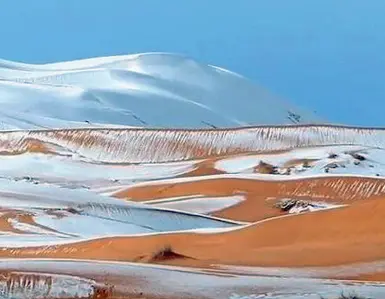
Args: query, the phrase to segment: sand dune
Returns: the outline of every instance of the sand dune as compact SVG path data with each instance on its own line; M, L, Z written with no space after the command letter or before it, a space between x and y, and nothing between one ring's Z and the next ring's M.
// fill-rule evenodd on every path
M383 207L384 202L376 200L370 200L347 207L333 210L274 219L229 232L213 233L183 233L137 237L121 237L107 238L53 246L22 248L9 248L0 252L0 257L8 257L29 258L33 257L48 258L94 259L101 260L135 261L150 257L167 245L176 253L190 258L181 260L167 259L161 262L174 264L203 265L220 264L291 267L312 266L329 266L362 262L376 261L385 259L384 240L385 236L382 232ZM312 225L318 223L323 225Z
M301 147L309 147L329 145L358 145L381 148L385 146L385 132L381 129L370 129L333 126L312 126L262 127L209 130L142 129L138 128L128 129L74 129L0 132L0 152L7 153L22 153L30 150L44 152L50 151L76 153L89 159L94 159L101 162L122 163L144 163L165 162L195 159L242 153L281 151Z
M247 199L238 204L213 214L221 217L245 221L255 221L274 216L280 215L280 211L274 207L274 203L278 200L284 198L312 199L341 204L352 204L355 200L372 199L380 199L384 197L385 193L385 182L383 179L352 177L323 177L307 178L303 179L299 178L288 180L283 179L279 180L270 181L268 176L264 178L259 176L242 178L242 176L228 177L219 175L215 178L210 177L206 178L196 177L192 178L187 181L182 181L176 182L174 180L162 182L137 184L113 195L119 198L125 198L136 201L147 201L156 199L198 195L211 196L227 196L239 194L243 195Z
M289 278L283 279L265 276L256 276L244 274L235 274L229 275L222 271L210 272L204 270L178 267L151 266L140 264L101 262L97 262L86 260L23 260L21 264L19 260L0 260L0 270L6 273L3 277L3 282L12 281L43 281L51 279L51 295L60 290L65 291L64 296L70 292L80 295L92 285L92 290L103 291L108 294L108 298L202 298L214 299L219 298L272 298L276 297L301 298L316 298L320 295L327 296L332 298L338 296L341 292L341 287L347 293L359 291L360 294L380 298L384 293L383 287L377 284L365 283L366 284L336 280L336 281L297 277L294 275ZM11 294L24 293L25 298L34 298L33 290L24 288L16 283ZM80 281L79 285L85 288L77 288L64 289L57 283L63 278L68 282ZM47 286L39 284L36 288L35 292L48 290ZM94 298L94 293L90 291L90 298Z
M221 68L200 63L190 58L168 53L144 53L140 54L95 58L41 65L23 64L4 60L0 61L0 94L2 98L1 125L2 129L25 129L82 127L86 125L101 126L121 125L138 127L195 128L226 127L264 123L269 124L283 124L315 122L319 119L314 113L297 108L240 75ZM255 106L255 100L263 107L273 104L274 109L268 114ZM238 105L234 106L234 99L237 99Z
M96 58L42 65L32 65L0 60L0 93L2 108L0 114L0 259L0 297L11 298L223 298L234 299L317 298L321 295L328 299L339 294L342 288L383 298L385 291L385 236L382 224L385 216L385 129L352 127L323 124L312 114L285 103L239 75L215 66L205 65L185 57L164 53L143 54Z
M287 127L286 130L318 130L319 134L310 138L305 134L294 138L284 135L274 141L275 135L269 135L267 140L286 143L288 147L274 148L265 143L260 149L260 140L254 144L245 139L236 146L230 142L214 153L215 137L196 152L190 144L172 137L175 133L196 134L196 145L201 141L199 134L218 134L220 130L195 131L191 130L168 130L174 148L159 146L168 140L158 137L146 145L148 135L167 131L135 129L111 129L53 130L0 132L2 150L0 169L4 177L0 180L0 201L7 206L1 217L0 258L26 259L33 258L131 262L211 269L216 271L219 265L256 267L286 267L290 268L350 266L356 263L375 262L385 259L382 229L385 190L383 150L381 146L381 130L369 131L338 127L303 127ZM310 203L320 203L341 205L331 209L298 209L293 213L278 208L275 204L284 199L300 200ZM344 278L382 281L382 276L369 271L350 276L348 272ZM346 139L330 144L323 130L342 131ZM256 132L262 128L223 130L227 134L241 134L249 130ZM325 271L315 271L314 277L328 277ZM152 151L159 152L157 156L147 159ZM162 156L162 151L173 153L166 157ZM349 138L354 138L355 143L349 144ZM267 130L282 130L278 126Z

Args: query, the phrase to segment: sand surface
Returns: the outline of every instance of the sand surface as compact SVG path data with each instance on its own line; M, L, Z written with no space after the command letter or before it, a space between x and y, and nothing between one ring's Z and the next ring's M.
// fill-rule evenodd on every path
M309 127L296 127L301 133L295 134L294 128L251 128L228 130L193 130L91 129L0 132L0 173L0 260L21 261L34 259L49 261L61 259L96 264L102 261L117 262L124 267L132 264L157 269L146 273L158 273L158 267L167 266L170 272L187 271L205 277L214 272L221 277L233 277L229 284L242 295L260 294L249 285L238 285L238 276L230 270L219 270L221 266L248 267L268 272L276 268L291 269L297 278L306 279L307 268L312 268L312 277L338 279L326 269L385 261L385 231L382 224L385 217L385 161L382 150L357 143L345 145L346 140L369 140L367 131L329 127L313 128L319 135L304 136ZM128 274L114 273L103 275L80 273L84 289L100 287L105 298L114 298L124 294L139 298L174 298L171 291L156 278L148 280L136 277L133 270ZM6 283L23 288L23 284L50 285L50 292L56 291L56 286L72 282L73 277L51 275L67 275L69 270L52 271L50 276L13 273L23 269L20 264L11 269L2 268L0 261L0 270ZM374 271L370 269L353 274L343 270L338 277L350 280L385 282L385 267ZM111 291L105 284L119 286L129 276L141 290L137 292L121 288ZM285 210L276 206L283 200L298 201L297 209ZM369 143L381 145L381 131L374 131ZM185 294L185 298L205 298L197 289ZM256 134L258 142L254 144L242 135ZM333 135L334 144L324 143L331 140L326 131ZM178 289L175 298L182 295L184 290ZM268 140L270 144L261 145L259 140ZM290 293L291 288L286 285L282 289ZM273 290L269 284L265 293ZM234 139L218 141L229 136ZM147 292L154 287L158 292ZM231 294L226 291L224 295L230 298ZM247 274L256 279L257 274ZM344 130L342 136L335 133Z

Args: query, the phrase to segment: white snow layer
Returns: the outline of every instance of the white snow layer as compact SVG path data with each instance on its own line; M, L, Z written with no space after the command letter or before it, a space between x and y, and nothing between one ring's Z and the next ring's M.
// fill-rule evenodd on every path
M154 202L149 201L148 203L152 206L165 208L169 208L194 213L207 214L222 210L238 204L244 200L245 200L243 196L235 195L234 196L214 197L193 197L182 198L175 200L165 200Z
M229 173L254 173L253 169L261 162L267 163L277 168L277 174L284 174L289 167L291 170L290 175L315 175L325 173L326 168L328 173L339 174L350 174L376 176L385 176L385 150L381 149L364 146L348 145L342 145L338 146L327 146L308 148L298 148L286 152L278 153L250 155L239 155L219 160L215 164L216 169ZM303 166L305 161L309 162L307 167Z
M318 118L311 113L297 109L280 100L242 76L220 68L199 63L189 58L178 55L165 53L146 53L144 54L104 57L40 65L25 64L0 60L0 128L4 129L21 128L25 129L44 128L83 127L89 125L109 124L148 127L186 127L203 128L261 124L286 124L315 122Z
M0 178L28 179L36 179L43 182L56 183L72 183L87 184L91 182L99 182L105 185L107 180L109 185L116 185L122 182L133 181L150 180L177 176L193 170L194 162L179 162L173 163L151 164L113 165L108 164L92 163L85 161L79 161L78 157L60 156L49 155L37 153L26 153L21 155L0 155Z
M8 222L16 229L23 231L27 235L10 234L0 235L0 246L7 247L19 247L31 245L43 245L54 244L58 242L65 243L82 239L109 236L135 235L146 233L171 232L187 230L214 228L227 228L238 227L238 223L233 221L170 209L153 207L139 203L125 201L99 195L83 190L71 190L48 185L37 184L37 185L22 181L15 182L0 179L0 207L16 209L22 213L32 214L37 225L25 223L17 217L13 218L8 218Z

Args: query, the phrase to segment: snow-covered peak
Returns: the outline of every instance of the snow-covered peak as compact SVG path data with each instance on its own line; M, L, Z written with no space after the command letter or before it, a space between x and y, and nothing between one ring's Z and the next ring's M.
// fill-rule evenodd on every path
M186 128L228 127L265 124L315 123L319 119L311 113L298 109L279 99L242 76L218 67L202 64L184 56L166 53L146 53L142 54L103 57L39 65L36 65L0 60L0 129L17 128L50 128L77 127L93 125L121 125L141 127Z

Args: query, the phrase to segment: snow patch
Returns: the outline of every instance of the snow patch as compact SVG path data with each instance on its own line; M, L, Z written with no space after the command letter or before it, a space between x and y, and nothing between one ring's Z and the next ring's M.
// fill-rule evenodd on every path
M230 207L236 205L245 200L244 196L234 195L236 196L216 197L200 197L190 198L192 197L178 199L178 200L163 199L163 201L151 204L151 201L147 202L152 205L151 206L167 208L190 212L203 214L207 214L219 211Z

